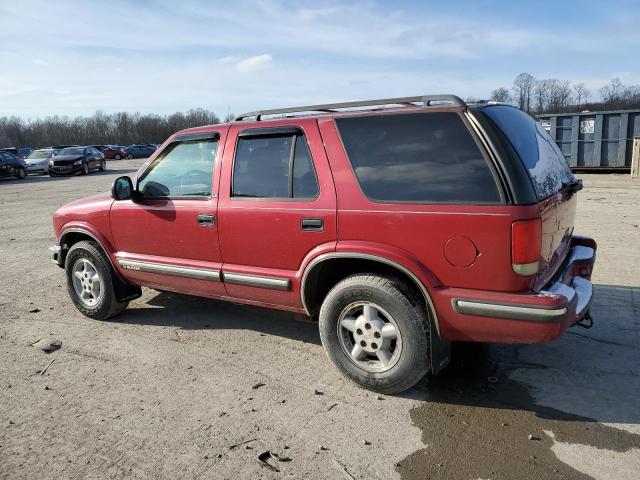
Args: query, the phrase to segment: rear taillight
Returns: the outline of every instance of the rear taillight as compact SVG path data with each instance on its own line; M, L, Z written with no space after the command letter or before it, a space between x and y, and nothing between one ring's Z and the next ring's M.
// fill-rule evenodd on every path
M539 261L541 254L541 248L542 226L540 217L538 219L514 222L512 225L512 241L511 245L512 267L515 273L522 276L529 276L538 273Z

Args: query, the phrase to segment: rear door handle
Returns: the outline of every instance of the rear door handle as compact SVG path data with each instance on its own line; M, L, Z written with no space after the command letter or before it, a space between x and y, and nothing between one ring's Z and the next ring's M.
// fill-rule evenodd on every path
M324 224L323 219L317 218L303 218L301 221L301 229L304 231L323 231Z
M212 214L207 214L201 213L197 215L197 221L198 225L203 226L211 226L215 225L215 216Z

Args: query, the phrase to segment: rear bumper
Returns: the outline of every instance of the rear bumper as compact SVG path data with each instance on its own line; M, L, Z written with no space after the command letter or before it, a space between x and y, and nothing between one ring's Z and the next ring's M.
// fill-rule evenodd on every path
M570 251L562 267L547 286L539 292L519 294L459 289L454 288L441 290L433 297L440 321L441 335L448 340L506 343L538 343L552 340L558 337L570 326L584 318L589 312L593 296L593 288L590 278L596 258L596 244L594 240L584 237L573 237Z

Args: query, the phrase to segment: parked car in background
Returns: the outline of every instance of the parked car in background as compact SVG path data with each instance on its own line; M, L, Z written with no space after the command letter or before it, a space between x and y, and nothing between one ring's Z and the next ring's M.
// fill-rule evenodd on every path
M126 158L132 159L133 158L145 158L151 156L155 151L157 149L148 145L144 145L140 144L141 145L132 145L124 149L125 155L126 153Z
M184 130L171 137L162 151L133 177L118 177L109 193L74 202L59 209L52 218L58 244L51 247L52 259L66 270L68 294L81 313L95 319L107 319L124 310L130 300L141 295L141 286L303 313L318 319L321 341L334 366L355 383L378 392L398 393L412 386L428 372L436 374L449 363L450 342L538 343L554 340L573 324L589 326L596 241L573 233L578 195L583 183L572 174L560 149L536 120L513 106L501 104L468 104L452 94L259 111L240 116L234 122Z
M124 150L125 147L117 146L105 146L102 151L106 159L112 159L119 160L127 157L127 153Z
M13 176L20 179L24 179L27 174L26 166L24 160L7 151L0 151L0 177L9 177Z
M48 172L49 161L54 154L58 151L50 148L42 149L33 150L25 160L26 170L27 168L27 173L36 173L40 174Z
M5 148L1 148L0 151L4 151L9 153L19 158L25 159L23 158L25 158L34 150L28 147L7 147Z
M90 146L84 147L69 147L62 149L55 155L50 158L48 165L48 172L50 176L69 175L80 173L86 175L92 170L104 171L106 164L105 157L101 152Z

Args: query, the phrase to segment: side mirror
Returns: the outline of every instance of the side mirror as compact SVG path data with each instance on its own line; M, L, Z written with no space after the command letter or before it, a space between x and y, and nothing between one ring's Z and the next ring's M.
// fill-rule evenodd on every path
M132 199L134 192L134 188L133 183L130 177L126 176L119 177L113 182L111 191L112 197L116 200L123 200Z

